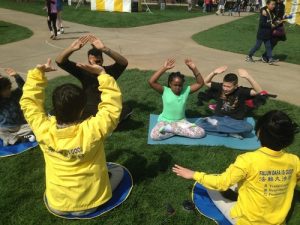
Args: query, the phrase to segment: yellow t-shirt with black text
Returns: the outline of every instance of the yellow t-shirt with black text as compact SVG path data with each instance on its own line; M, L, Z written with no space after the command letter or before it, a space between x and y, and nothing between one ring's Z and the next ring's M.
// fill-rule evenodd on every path
M200 172L195 172L194 179L205 187L209 189L224 191L234 184L238 183L238 199L236 204L232 207L230 215L233 219L236 219L238 225L278 225L285 224L285 219L290 209L295 187L300 178L300 162L298 156L282 151L274 151L265 147L262 147L256 151L243 154L237 157L236 161L228 167L224 173L215 175L210 175Z
M44 155L45 162L46 184L46 195L49 206L54 209L61 211L80 211L96 207L105 203L111 198L112 194L107 168L103 142L107 136L114 130L118 123L122 107L121 102L121 92L116 82L111 76L104 74L98 76L99 88L102 102L98 105L98 113L93 117L87 119L80 123L62 128L58 128L55 116L48 117L44 110L45 90L47 80L44 74L39 69L35 69L28 72L27 80L23 89L23 95L20 102L25 118L30 125L34 133Z

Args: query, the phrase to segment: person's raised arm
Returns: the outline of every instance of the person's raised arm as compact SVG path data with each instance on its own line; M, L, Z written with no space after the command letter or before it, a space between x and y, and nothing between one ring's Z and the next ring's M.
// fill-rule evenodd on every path
M87 36L83 36L76 40L67 48L62 51L56 58L56 60L55 60L58 65L63 63L68 60L72 53L79 50L89 41L90 37L89 35L85 35Z
M38 141L40 141L42 136L49 128L49 122L48 117L44 110L45 92L45 88L47 84L47 80L45 76L45 72L50 72L55 70L51 65L51 59L48 60L46 64L41 64L37 65L35 69L29 70L25 84L23 88L23 94L20 101L20 105L26 120L32 129Z
M211 87L212 79L217 75L222 73L226 71L228 67L226 66L222 66L216 69L208 75L205 77L204 81L205 87L206 85L209 89Z
M6 68L5 70L6 74L14 78L17 84L19 89L22 89L25 83L24 79L13 69L11 68Z
M251 85L253 89L251 90L250 95L253 96L257 95L258 94L263 91L261 87L255 79L244 69L238 69L238 74L241 78L245 78Z
M204 85L204 81L202 76L198 69L194 63L191 59L187 59L186 58L185 63L193 73L194 77L195 76L196 81L197 82L191 85L190 86L190 93L193 93L197 91Z
M159 82L158 84L158 79L167 71L173 68L174 68L175 64L175 59L167 59L169 60L165 61L164 65L152 75L148 81L149 84L151 88L152 88L158 92L162 94L163 92L163 87Z
M92 117L86 121L89 130L91 134L96 138L104 138L108 135L117 127L122 108L122 97L121 92L115 80L112 76L108 75L102 67L98 65L89 65L77 64L77 66L93 74L98 74L99 90L99 95L101 92L101 101L98 106L98 111L95 117Z
M128 64L128 63L127 59L117 52L111 49L104 45L102 41L98 38L92 35L90 37L90 41L93 47L100 50L105 54L114 60L116 64L120 65L126 68Z
M243 158L243 156L239 156L235 162L235 163L230 165L224 173L220 174L205 174L207 173L193 171L189 169L176 165L172 168L172 171L178 176L182 177L186 179L194 180L206 187L206 188L215 190L224 191L228 189L230 187L246 177L248 172L247 171L248 166L246 161Z

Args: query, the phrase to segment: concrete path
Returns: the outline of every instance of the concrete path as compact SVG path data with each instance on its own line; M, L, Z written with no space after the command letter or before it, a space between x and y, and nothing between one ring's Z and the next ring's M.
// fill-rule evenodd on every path
M97 28L69 22L64 23L66 34L60 36L60 40L53 41L49 39L49 32L46 25L46 18L40 16L4 9L0 8L0 20L18 24L27 27L33 31L34 35L29 39L0 46L0 67L6 67L10 66L23 73L37 64L45 61L48 56L55 60L56 55L71 43L72 41L85 33L90 32L95 34L102 39L107 46L118 51L127 57L129 61L129 68L138 68L144 70L153 70L159 68L167 57L176 57L177 61L177 65L174 70L183 72L188 75L190 72L183 63L185 57L191 57L197 64L201 72L205 75L212 71L215 67L222 65L228 65L231 72L241 67L247 69L259 82L265 90L278 95L278 99L286 101L300 106L300 65L279 62L279 66L270 66L266 64L260 63L251 64L244 61L244 55L217 50L198 45L191 38L192 35L198 32L206 30L212 27L238 19L237 17L218 17L214 15L159 24L133 28ZM86 53L90 46L86 46L80 51L75 53L71 58L76 61L86 62ZM49 78L67 74L62 71L58 71L49 76ZM242 85L247 85L246 81L241 81ZM105 63L109 63L108 58ZM222 76L217 79L215 80L220 80ZM252 35L255 36L255 30Z

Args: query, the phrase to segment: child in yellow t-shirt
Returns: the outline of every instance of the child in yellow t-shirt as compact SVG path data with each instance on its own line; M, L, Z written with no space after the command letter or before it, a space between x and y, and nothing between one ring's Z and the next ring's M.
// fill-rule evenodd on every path
M106 163L104 148L104 140L114 130L118 123L122 107L121 104L121 92L116 82L110 75L106 74L103 68L97 65L84 65L78 64L79 67L88 71L98 77L99 87L99 91L102 92L101 98L102 102L98 105L98 114L83 121L79 120L84 108L86 101L86 97L83 90L78 86L71 84L64 84L56 88L52 95L52 99L55 116L48 117L44 109L44 102L45 98L44 94L47 83L45 72L49 72L54 70L51 66L50 59L46 64L37 66L36 68L28 72L27 80L24 86L23 95L20 102L25 118L30 125L43 152L45 161L46 185L45 196L49 207L54 213L62 215L69 214L77 216L91 213L97 209L97 207L108 201L112 196L112 191L118 184L122 178L122 171L116 168L116 173L120 175L117 178L112 170L110 176L116 178L112 185Z
M225 191L235 184L238 184L238 198L236 204L227 204L228 201L224 202L225 207L220 209L226 217L230 219L232 223L243 225L260 225L283 224L290 209L295 187L300 180L300 162L298 156L288 153L284 149L294 142L296 127L290 118L283 112L275 110L267 113L259 119L256 125L256 132L261 143L262 147L256 151L243 154L237 157L236 161L228 167L224 173L217 175L212 175L201 172L196 172L180 166L176 164L173 168L174 173L186 179L193 179L207 188L212 190ZM230 212L229 216L223 212Z

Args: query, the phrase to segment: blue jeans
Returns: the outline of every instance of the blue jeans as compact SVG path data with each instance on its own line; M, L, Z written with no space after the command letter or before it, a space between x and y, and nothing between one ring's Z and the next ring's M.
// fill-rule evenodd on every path
M206 120L201 118L195 122L196 125L202 127L206 132L208 134L220 136L228 136L228 134L242 134L249 133L253 130L253 126L245 120L237 120L227 116L222 117L216 116L212 116L211 119L216 119L218 122L216 126L215 126L211 124Z
M254 55L257 50L259 50L263 42L265 46L268 59L272 59L272 49L271 40L263 40L257 39L256 42L255 46L250 50L249 55L251 58Z

